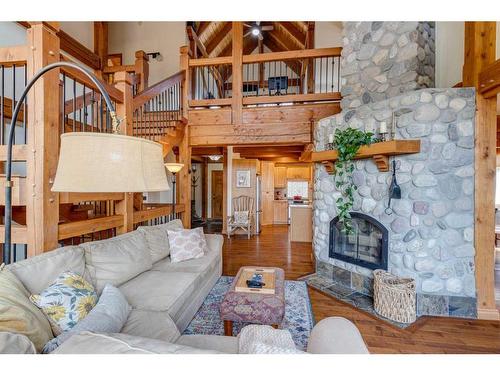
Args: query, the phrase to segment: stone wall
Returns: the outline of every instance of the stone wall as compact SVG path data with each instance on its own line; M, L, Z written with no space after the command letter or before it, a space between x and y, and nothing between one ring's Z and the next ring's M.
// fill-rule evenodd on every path
M315 150L323 150L329 135L338 128L377 129L381 121L387 121L390 127L392 112L404 109L412 111L399 117L395 129L395 139L421 139L421 153L396 157L398 165L397 178L402 190L402 200L392 200L394 213L388 216L384 211L388 203L388 191L391 178L391 172L379 172L372 159L356 161L353 179L358 188L355 194L354 210L371 215L384 224L389 229L389 272L397 275L411 277L417 281L418 315L434 315L475 316L474 235L474 130L475 98L473 89L423 89L373 103L369 103L320 121L315 130ZM363 293L370 293L371 270L328 258L329 223L336 215L335 199L341 194L336 191L333 176L329 175L321 164L316 164L314 190L314 251L318 261L317 271L341 279L351 287Z
M435 31L433 22L344 22L343 48L341 61L342 91L342 109L356 108L361 105L386 99L416 89L434 87L435 43Z

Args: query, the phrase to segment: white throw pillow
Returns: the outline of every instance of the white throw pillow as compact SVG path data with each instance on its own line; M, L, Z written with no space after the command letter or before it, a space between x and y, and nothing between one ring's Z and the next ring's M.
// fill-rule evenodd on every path
M235 211L234 214L234 222L237 223L247 223L249 218L249 211Z
M168 237L170 248L170 255L172 263L184 261L186 260L199 258L209 251L203 231L202 227L194 229L168 230Z

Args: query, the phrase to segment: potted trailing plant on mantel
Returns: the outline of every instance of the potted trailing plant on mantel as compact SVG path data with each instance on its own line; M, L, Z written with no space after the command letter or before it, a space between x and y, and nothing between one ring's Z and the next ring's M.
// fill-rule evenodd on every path
M336 129L334 134L333 145L338 153L338 158L335 163L334 179L335 185L341 195L336 201L338 216L338 222L345 234L352 234L352 225L350 211L352 208L354 200L353 194L357 187L354 183L352 177L352 173L355 167L353 160L358 151L361 146L370 144L380 141L374 137L374 133L366 132L352 128L347 128L344 130Z

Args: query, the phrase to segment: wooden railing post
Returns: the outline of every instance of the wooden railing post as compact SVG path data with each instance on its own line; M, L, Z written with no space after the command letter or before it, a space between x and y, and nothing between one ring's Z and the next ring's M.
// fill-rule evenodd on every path
M177 188L178 198L175 200L180 204L184 204L185 209L182 215L183 224L185 228L191 228L191 181L189 172L191 168L191 148L189 144L189 126L185 126L183 139L179 146L179 153L178 158L179 163L183 163L184 167L177 176ZM182 113L183 117L188 118L188 105L190 97L190 82L189 55L189 47L183 45L180 49L180 69L185 72L184 80L182 84L182 95L181 99L182 107Z
M27 156L27 199L26 206L28 257L34 256L46 251L52 250L58 246L59 198L59 194L51 191L57 166L59 147L60 101L59 94L59 69L53 69L38 80L28 94L28 122L27 126L28 148L31 154ZM27 64L27 78L31 79L42 67L60 60L60 43L59 38L56 34L59 30L59 24L55 22L33 22L27 32L29 49Z
M487 98L480 94L476 94L475 152L475 265L478 317L484 319L499 319L499 314L495 304L495 285L494 274L495 252L495 179L496 169L497 97ZM476 92L479 88L479 73L489 64L495 61L496 22L465 22L465 38L463 80L463 87L476 87Z
M243 71L242 63L243 57L243 22L232 22L232 96L232 125L242 125L243 93L243 79L242 75Z
M119 130L121 134L128 135L133 135L133 103L132 84L130 74L122 71L115 73L115 87L123 92L124 96L123 104L118 103L116 107L116 111L118 118L122 120ZM117 228L117 233L120 234L128 232L133 230L134 193L124 193L124 199L116 202L115 209L117 215L123 215L123 225Z
M189 66L189 46L180 46L180 70L185 72L184 79L182 85L182 95L181 93L182 113L183 117L188 118L189 102L191 98L191 89L190 85L191 79L191 72Z
M135 73L140 76L140 80L138 90L140 92L144 90L148 87L149 69L149 58L143 50L135 51Z

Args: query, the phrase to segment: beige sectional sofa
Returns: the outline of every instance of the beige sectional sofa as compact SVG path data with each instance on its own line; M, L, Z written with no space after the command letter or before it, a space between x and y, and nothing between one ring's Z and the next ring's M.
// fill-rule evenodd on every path
M181 335L222 273L222 256L223 236L214 234L206 234L209 252L200 258L171 264L169 255L162 258L154 251L155 231L159 226L144 228L106 240L86 243L79 246L68 246L7 266L32 294L38 294L48 286L64 271L72 271L83 276L92 283L99 293L108 282L120 289L133 309L120 334L104 334L85 332L72 336L53 353L238 353L238 339L234 337L193 335L189 336ZM345 319L332 318L326 328L329 333L327 340L318 329L311 337L312 342L320 342L313 345L315 352L345 352L346 345L331 345L332 338L337 343L350 341L354 343L349 352L367 352L362 339L354 325ZM162 225L162 229L182 227L179 219ZM20 342L7 334L0 334L0 348L3 342ZM342 333L336 335L332 330Z

